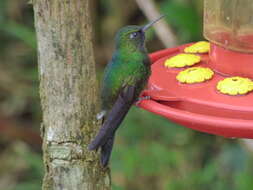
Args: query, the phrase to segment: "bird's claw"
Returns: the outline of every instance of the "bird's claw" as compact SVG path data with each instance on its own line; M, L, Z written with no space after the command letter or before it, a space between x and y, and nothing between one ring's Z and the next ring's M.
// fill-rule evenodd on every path
M135 105L138 106L139 106L140 102L144 100L150 100L151 98L151 96L142 96L144 97L139 97L136 102Z
M106 115L106 111L104 110L100 112L96 115L96 119L98 120L100 120Z

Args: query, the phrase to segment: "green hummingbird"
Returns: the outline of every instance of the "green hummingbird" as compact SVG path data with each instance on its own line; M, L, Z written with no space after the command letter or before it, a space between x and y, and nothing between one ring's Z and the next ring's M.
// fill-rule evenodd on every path
M121 123L132 105L141 99L138 98L140 94L145 87L151 73L151 64L145 45L145 31L158 21L164 17L164 14L157 19L143 26L127 26L120 29L116 35L116 47L111 60L105 68L101 94L102 110L97 116L97 119L102 119L102 125L97 135L87 148L90 150L96 150L101 147L101 163L104 168L108 164L113 146L115 133Z

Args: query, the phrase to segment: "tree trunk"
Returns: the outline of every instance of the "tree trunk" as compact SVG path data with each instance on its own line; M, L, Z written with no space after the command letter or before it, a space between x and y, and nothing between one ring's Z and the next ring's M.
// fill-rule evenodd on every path
M109 170L100 167L98 156L96 153L87 151L87 146L99 125L95 118L97 111L97 97L95 67L92 44L92 28L90 19L89 0L33 0L35 19L35 25L37 34L39 67L40 93L43 115L43 121L42 128L45 175L43 183L43 190L105 190L110 189L110 181Z

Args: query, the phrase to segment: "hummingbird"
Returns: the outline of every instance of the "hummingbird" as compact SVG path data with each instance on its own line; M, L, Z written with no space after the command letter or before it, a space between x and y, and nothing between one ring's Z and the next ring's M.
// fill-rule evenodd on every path
M145 45L145 32L154 24L165 16L164 14L155 20L143 26L132 25L121 28L116 34L115 43L117 44L111 60L106 66L102 83L101 98L101 111L97 116L98 120L102 119L102 124L100 129L96 136L88 146L88 150L97 150L101 147L101 155L100 160L103 167L107 166L109 161L114 142L115 135L116 131L133 104L142 100L142 98L139 98L140 94L145 87L151 74L151 63Z

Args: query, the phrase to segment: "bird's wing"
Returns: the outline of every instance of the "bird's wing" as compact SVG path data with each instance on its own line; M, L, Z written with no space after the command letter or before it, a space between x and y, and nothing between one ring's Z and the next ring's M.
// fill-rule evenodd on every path
M107 142L108 138L112 137L119 126L123 120L129 110L131 106L134 102L135 101L135 97L136 87L134 86L125 86L122 91L119 95L111 110L108 114L97 135L94 140L90 143L89 147L89 150L95 150L102 146Z

